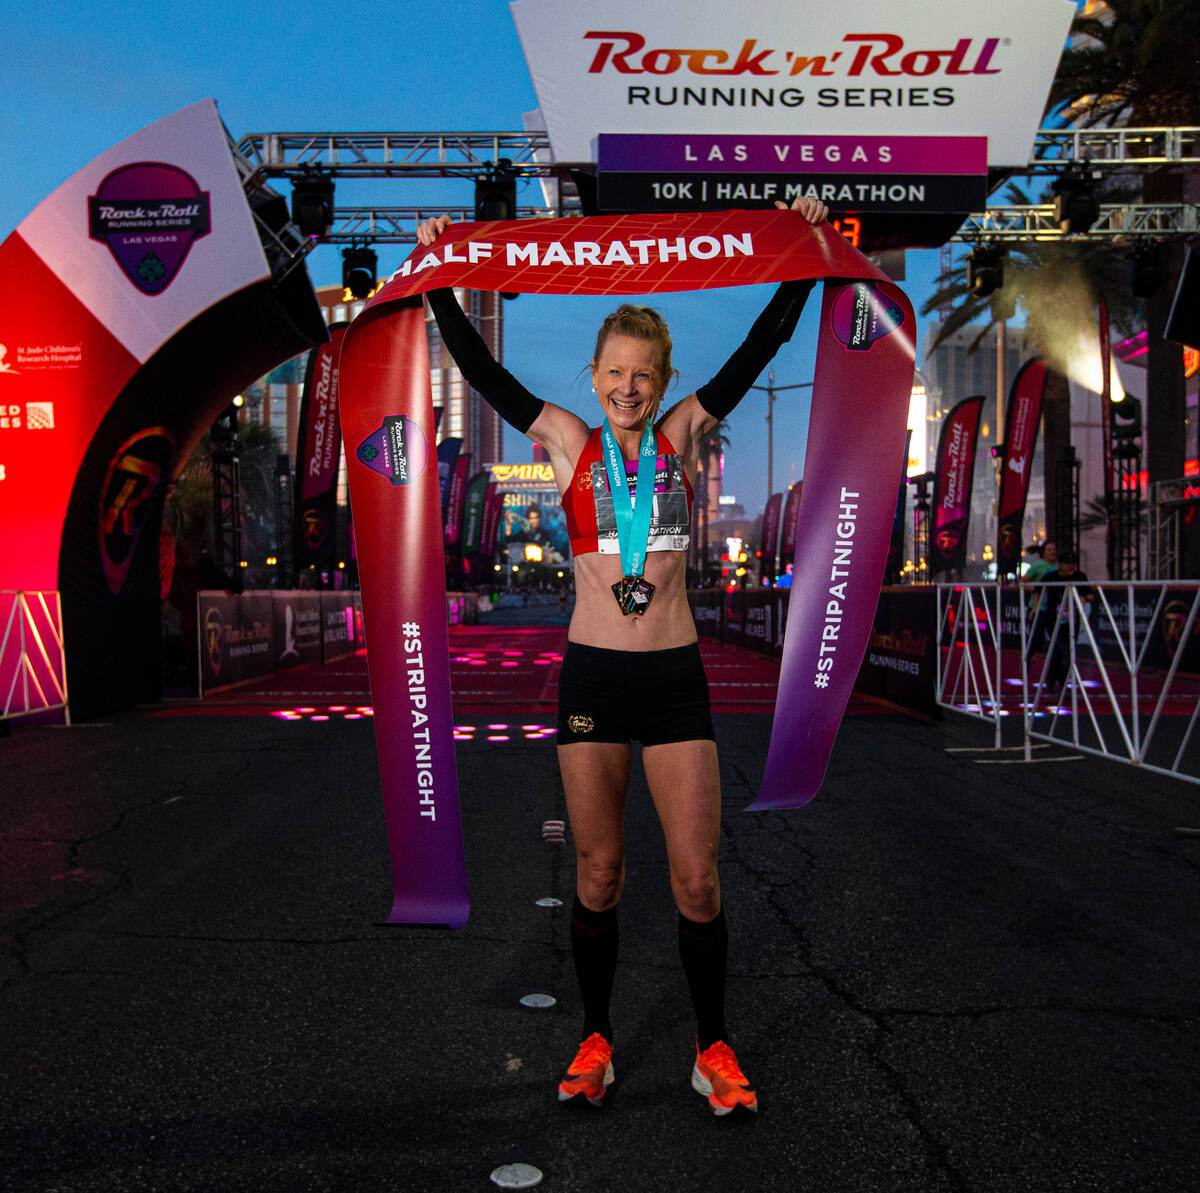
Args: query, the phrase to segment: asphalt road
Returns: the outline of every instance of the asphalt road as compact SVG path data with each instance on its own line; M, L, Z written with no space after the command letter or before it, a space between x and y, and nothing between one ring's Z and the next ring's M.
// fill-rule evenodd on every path
M1095 759L998 766L985 730L962 720L929 727L889 715L846 720L824 790L804 812L747 814L770 734L769 716L718 717L724 786L722 882L733 935L729 1010L739 1055L762 1100L757 1119L715 1120L689 1085L693 1037L660 833L639 775L628 812L630 858L615 1006L617 1082L603 1111L557 1104L554 1085L577 1044L579 1017L563 908L537 907L539 897L572 898L571 848L543 842L541 822L564 814L552 742L460 744L460 785L474 908L464 931L386 927L389 875L370 721L284 722L264 716L160 717L144 712L77 729L17 728L0 747L0 1188L13 1193L121 1191L489 1190L494 1168L521 1161L540 1168L543 1190L995 1191L1120 1190L1193 1191L1200 1186L1200 955L1200 835L1200 790ZM531 991L555 995L554 1009L526 1010L518 1000Z

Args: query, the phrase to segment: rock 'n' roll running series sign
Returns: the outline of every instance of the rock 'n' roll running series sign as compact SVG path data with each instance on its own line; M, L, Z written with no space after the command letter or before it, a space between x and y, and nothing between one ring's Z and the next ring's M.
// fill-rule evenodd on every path
M469 908L454 762L446 618L441 560L442 525L436 468L415 469L412 444L436 439L420 293L445 285L528 293L624 295L825 278L802 502L796 514L796 560L774 724L762 785L753 809L799 807L817 793L870 631L894 515L915 353L914 313L905 295L829 226L813 228L794 212L774 210L458 224L430 248L418 247L348 330L341 357L342 411L370 652L371 683L394 884L392 922L463 924Z
M953 0L934 5L900 5L883 0L860 0L852 5L735 6L724 0L693 0L689 5L648 5L642 0L516 0L510 5L556 160L597 161L593 143L600 134L686 134L658 169L688 169L718 146L725 168L754 171L773 151L765 140L748 149L747 133L796 141L802 133L818 140L832 136L884 145L902 138L986 138L989 166L1027 163L1047 94L1076 6L1073 0L1009 0L1000 6ZM618 153L615 168L638 171L646 168ZM842 165L828 162L831 185ZM743 144L744 162L736 163L736 144ZM732 134L729 143L704 134ZM803 166L798 143L792 161ZM881 176L895 167L879 161Z

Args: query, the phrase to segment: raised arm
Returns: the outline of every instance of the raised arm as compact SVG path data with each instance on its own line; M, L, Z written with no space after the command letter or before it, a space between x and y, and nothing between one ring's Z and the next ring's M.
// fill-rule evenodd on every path
M450 288L429 291L427 297L444 343L462 374L473 388L512 426L523 434L527 434L546 404L534 395L492 356L491 352L460 306Z
M569 483L576 461L588 434L587 424L576 415L555 404L540 400L497 361L458 303L451 288L429 291L427 297L444 343L467 382L514 428L547 449L561 488ZM451 223L450 216L443 215L423 221L417 228L418 242L425 246L432 245Z
M732 354L713 378L675 406L663 419L664 427L674 443L685 438L694 442L735 408L784 343L790 340L815 280L783 282L755 322L743 342ZM818 225L828 218L828 208L818 200L798 197L789 207L802 215L809 224ZM776 208L789 209L788 203L776 202Z

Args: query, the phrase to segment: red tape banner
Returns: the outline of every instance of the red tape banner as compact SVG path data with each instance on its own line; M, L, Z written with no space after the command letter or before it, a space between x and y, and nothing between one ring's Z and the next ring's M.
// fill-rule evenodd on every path
M425 508L430 490L437 519L436 468L426 468L415 482L380 479L403 465L412 471L410 444L420 438L431 460L435 435L420 310L411 303L424 290L451 286L519 293L622 295L715 288L813 278L825 280L793 582L774 723L763 781L754 809L800 807L820 786L869 635L893 521L915 355L913 310L904 294L828 225L813 229L795 212L774 210L454 224L431 248L417 247L351 327L342 349L342 414L356 527L383 785L397 894L392 916L427 916L402 922L452 922L448 908L466 910L466 892L439 878L422 894L412 893L431 873L432 822L421 803L418 746L407 720L413 711L404 666L405 625L420 626L426 687L437 669L448 677L448 647L440 644L435 658L432 624L442 585L440 526ZM438 678L440 762L431 781L439 794L439 823L458 825L448 681ZM459 861L447 873L463 873Z

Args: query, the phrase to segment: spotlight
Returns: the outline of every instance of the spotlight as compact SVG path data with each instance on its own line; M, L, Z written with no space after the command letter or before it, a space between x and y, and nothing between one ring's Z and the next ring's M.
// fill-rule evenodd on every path
M368 297L374 289L376 284L377 257L374 251L364 246L351 246L342 251L343 265L342 274L344 287L354 299L362 299Z
M996 246L985 246L981 245L974 248L967 258L967 285L970 292L978 297L986 297L1003 287L1003 262L1006 251Z
M1055 195L1054 206L1054 217L1063 233L1069 235L1080 234L1087 231L1099 218L1099 206L1095 192L1100 175L1079 163L1071 163L1054 182L1051 188Z
M1159 291L1166 281L1166 271L1162 256L1158 246L1152 242L1143 242L1135 247L1126 259L1127 272L1131 293L1138 298L1149 298Z
M314 238L321 237L327 233L333 222L334 184L331 177L319 170L308 172L293 180L292 201L292 219L303 235Z
M516 218L516 173L510 159L502 158L493 166L490 162L486 163L486 173L475 178L475 218L480 221L511 220Z

